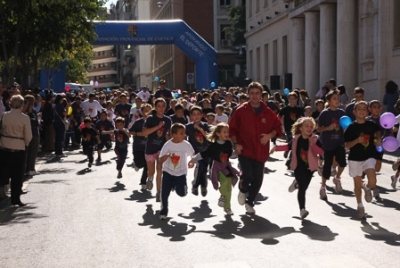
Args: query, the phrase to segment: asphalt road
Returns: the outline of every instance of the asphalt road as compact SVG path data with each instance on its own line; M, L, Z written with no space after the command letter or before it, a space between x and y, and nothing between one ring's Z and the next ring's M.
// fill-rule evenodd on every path
M40 160L39 174L23 185L28 192L21 200L29 205L23 208L10 207L8 199L0 203L0 267L151 267L360 267L400 267L400 191L393 190L390 185L391 165L385 162L378 178L381 200L366 204L367 220L356 219L356 201L352 192L353 184L346 170L342 178L344 194L334 194L331 180L328 189L328 203L319 199L319 178L314 176L307 193L307 208L311 213L304 221L300 220L296 192L290 194L287 189L293 179L287 170L281 153L275 153L267 165L264 181L255 209L256 216L245 215L245 208L237 203L238 188L233 188L232 209L235 214L229 218L217 204L219 194L210 187L207 197L194 196L190 193L184 198L178 197L173 191L170 197L170 208L168 221L158 220L160 204L155 202L155 192L140 192L139 175L132 167L123 167L123 179L117 179L113 151L104 154L102 165L93 167L91 172L85 172L86 165L85 156L73 151L60 162L45 157ZM193 170L189 170L188 182L192 182ZM132 158L130 153L126 164L131 164Z

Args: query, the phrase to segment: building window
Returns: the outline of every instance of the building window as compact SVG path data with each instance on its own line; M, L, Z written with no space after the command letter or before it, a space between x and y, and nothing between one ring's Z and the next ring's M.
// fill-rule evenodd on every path
M256 68L257 72L256 75L256 79L254 80L259 81L261 80L261 61L260 57L261 57L260 53L260 49L259 46L256 50Z
M288 69L288 55L287 57L288 50L287 52L288 48L287 36L283 36L282 41L282 73L286 73L288 72L287 67Z
M253 71L253 65L252 67L253 61L253 51L249 51L249 57L247 63L248 63L247 66L248 69L247 72L250 77L253 76L252 69Z
M399 32L400 26L400 15L399 17L400 11L400 1L394 1L393 16L393 47L396 48L400 48L400 30Z
M259 13L260 9L260 0L255 0L255 13Z
M269 48L268 44L265 44L264 47L264 77L267 81L269 77Z
M229 6L231 3L231 1L229 0L220 0L220 6L223 7Z
M253 1L247 1L249 6L248 9L248 17L252 17L253 4L252 6Z
M273 74L276 75L278 74L278 47L277 40L274 40L273 43L273 53L272 51L273 59L272 66Z
M264 0L263 7L266 8L268 7L268 1L270 0Z

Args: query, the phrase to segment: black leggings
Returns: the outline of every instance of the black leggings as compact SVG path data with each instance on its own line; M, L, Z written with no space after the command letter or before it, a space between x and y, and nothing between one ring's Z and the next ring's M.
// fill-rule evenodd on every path
M298 168L296 168L294 172L295 178L297 182L298 186L298 201L300 210L305 208L305 202L306 200L305 195L312 178L313 174L313 172L308 169Z

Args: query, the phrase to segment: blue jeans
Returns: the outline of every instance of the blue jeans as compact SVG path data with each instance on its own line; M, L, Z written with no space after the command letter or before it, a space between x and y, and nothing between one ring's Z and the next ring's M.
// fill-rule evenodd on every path
M248 193L246 203L250 205L250 206L254 206L254 201L261 187L263 182L264 172L264 163L239 155L238 159L241 167L242 175L240 176L239 189L243 193Z
M172 189L175 189L176 193L181 197L186 196L187 192L187 188L186 175L178 176L174 176L164 171L163 170L162 177L161 199L161 208L160 215L168 215L168 199Z

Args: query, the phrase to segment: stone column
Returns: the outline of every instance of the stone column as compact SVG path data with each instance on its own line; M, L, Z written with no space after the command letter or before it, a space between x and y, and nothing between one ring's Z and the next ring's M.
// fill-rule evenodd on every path
M321 86L325 84L330 78L336 78L336 4L322 4L318 7L320 7L320 67L320 74L319 85Z
M292 84L293 88L301 88L299 89L305 88L305 22L304 18L292 18L293 25L292 40Z
M311 11L309 12L305 12L305 75L305 88L309 94L312 99L318 91L320 87L319 82L319 13Z
M337 2L337 83L344 85L349 96L352 96L353 89L358 85L358 78L356 70L356 61L357 57L356 46L356 40L357 36L356 29L357 24L356 11L356 5L357 1L339 0Z

